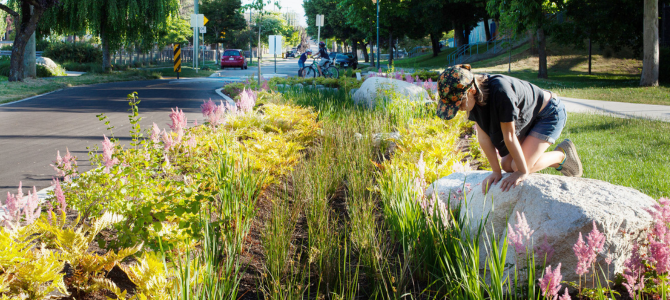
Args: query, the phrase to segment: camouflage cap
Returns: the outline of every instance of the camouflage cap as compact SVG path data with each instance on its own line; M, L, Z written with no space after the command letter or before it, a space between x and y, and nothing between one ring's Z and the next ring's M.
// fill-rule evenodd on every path
M438 78L438 90L440 99L437 106L437 116L445 120L451 120L456 116L464 94L471 88L474 82L474 76L471 70L471 66L467 64L463 64L447 68Z

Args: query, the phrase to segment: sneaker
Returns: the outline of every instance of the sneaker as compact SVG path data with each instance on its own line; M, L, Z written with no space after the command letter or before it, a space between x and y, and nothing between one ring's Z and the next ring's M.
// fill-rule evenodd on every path
M568 139L564 139L555 149L555 151L562 150L565 154L566 158L556 169L566 176L575 177L581 177L583 173L583 168L576 149L575 145Z

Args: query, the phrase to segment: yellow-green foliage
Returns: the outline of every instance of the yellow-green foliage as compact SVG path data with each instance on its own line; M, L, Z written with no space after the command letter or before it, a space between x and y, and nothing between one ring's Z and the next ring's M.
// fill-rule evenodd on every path
M150 252L146 252L138 259L137 263L131 266L122 268L129 278L136 286L136 296L140 299L157 299L157 300L170 298L169 292L173 285L175 283L167 279L173 275L169 274L163 260L158 257L155 253Z
M448 123L436 117L418 118L414 119L405 126L400 126L398 129L401 137L399 141L394 141L397 145L396 152L393 159L384 162L384 166L392 166L397 169L409 170L414 172L418 175L418 171L416 164L423 151L423 159L426 164L425 175L424 175L427 185L442 177L451 174L455 165L460 163L466 154L459 152L457 148L457 143L464 126L469 122L463 113L462 113Z
M111 281L105 279L105 274L120 263L126 257L132 255L141 249L141 244L134 247L120 250L118 252L110 251L103 255L88 252L89 247L101 230L109 227L114 223L119 221L117 216L115 216L110 213L105 213L103 216L93 222L92 225L83 224L77 228L68 227L52 226L49 221L41 219L34 224L45 232L49 232L55 236L55 243L60 253L63 262L69 263L73 270L73 276L67 280L70 287L75 290L75 293L82 293L87 294L97 290L105 289L117 293L121 293ZM120 298L123 294L117 294ZM59 265L62 267L62 261Z
M226 127L236 135L236 140L250 162L251 166L255 169L266 171L267 176L267 182L275 182L277 178L287 174L302 156L301 150L308 146L312 145L318 133L320 126L316 121L317 114L310 109L270 103L262 106L262 113L244 114L233 116L228 120Z
M63 281L63 265L60 254L41 248L35 248L30 237L30 231L26 227L11 231L0 226L0 292L3 298L12 299L45 299L48 294L56 290L67 295L67 290Z

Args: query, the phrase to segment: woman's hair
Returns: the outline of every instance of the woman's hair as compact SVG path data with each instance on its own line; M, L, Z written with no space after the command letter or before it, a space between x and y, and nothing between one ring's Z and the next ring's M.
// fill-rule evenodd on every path
M488 74L474 74L474 86L476 90L476 93L474 97L476 101L476 104L482 106L486 104L488 100L489 93L489 89L488 82L489 78Z

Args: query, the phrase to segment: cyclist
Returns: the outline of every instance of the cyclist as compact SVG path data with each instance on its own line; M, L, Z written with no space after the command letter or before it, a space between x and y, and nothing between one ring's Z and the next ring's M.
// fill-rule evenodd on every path
M305 63L307 59L307 57L311 55L312 53L311 49L308 49L301 55L298 62L300 70L301 77L304 77L304 74L303 74L305 66Z
M330 62L330 58L327 51L325 42L321 41L320 43L319 41L319 57L321 57L321 59L318 64L317 67L319 72L319 76L323 76L321 68L325 66L326 62Z

